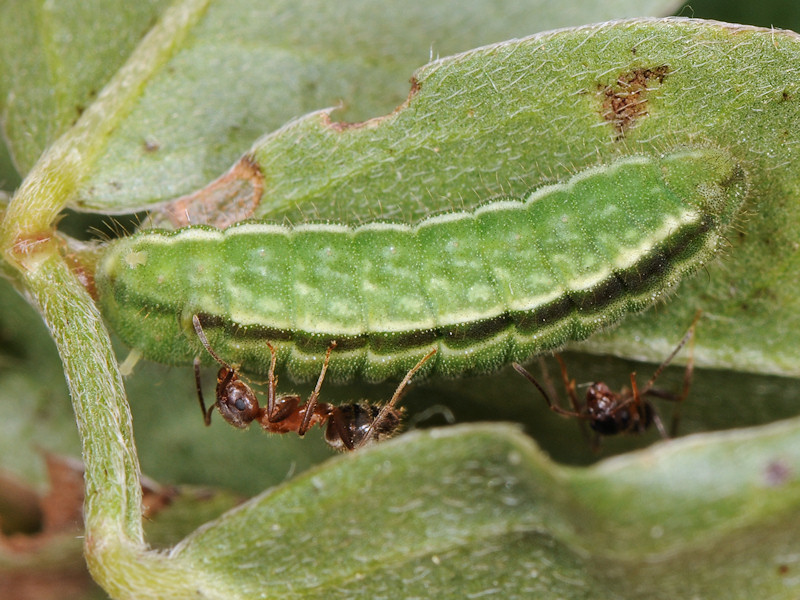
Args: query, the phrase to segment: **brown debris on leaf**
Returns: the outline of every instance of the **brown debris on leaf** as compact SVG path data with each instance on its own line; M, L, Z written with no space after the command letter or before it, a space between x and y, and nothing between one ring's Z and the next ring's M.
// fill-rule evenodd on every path
M147 226L175 228L191 225L205 224L220 228L224 228L234 223L251 217L261 200L264 188L264 177L258 164L250 157L246 155L239 160L228 172L202 189L174 200L152 212Z
M0 475L0 484L4 491L6 508L1 515L7 517L3 524L3 537L0 537L0 546L19 552L34 552L48 542L50 538L65 531L77 532L82 529L82 516L84 472L82 463L78 460L47 453L44 456L50 483L49 491L42 497L33 489L25 485L8 475ZM28 515L24 522L8 515L21 515L24 508ZM39 518L34 524L29 518L34 515Z
M50 490L43 496L9 475L0 474L0 487L4 501L0 517L5 517L0 543L0 589L5 597L21 600L60 600L92 597L97 588L89 575L82 557L82 537L83 467L80 461L46 454L45 458L50 481Z
M642 68L622 73L612 85L598 85L601 102L600 114L603 119L613 124L619 139L643 117L648 116L649 93L664 81L670 70L668 65L663 65L651 68Z
M0 536L0 596L17 600L63 600L107 597L90 578L83 557L83 531L84 469L80 460L44 453L50 483L49 491L43 495L9 475L0 473L0 516L2 528ZM143 484L143 502L146 514L152 515L170 503L175 492L148 481Z

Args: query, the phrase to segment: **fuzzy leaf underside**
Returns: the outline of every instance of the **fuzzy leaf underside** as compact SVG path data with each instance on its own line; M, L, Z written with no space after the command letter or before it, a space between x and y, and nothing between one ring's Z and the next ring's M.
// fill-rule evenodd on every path
M170 558L202 566L203 577L197 581L197 591L211 598L392 598L400 588L406 596L457 598L496 594L506 598L634 598L749 597L792 598L800 583L782 573L782 565L795 570L800 489L796 471L798 423L796 419L757 430L688 438L601 463L590 469L558 468L514 429L506 426L463 426L410 434L371 450L335 460L245 504L182 542Z
M406 98L408 74L432 57L447 55L501 39L523 36L538 31L625 16L669 14L680 2L666 0L552 3L547 0L489 2L475 1L380 3L361 1L332 4L316 0L253 2L245 0L213 0L194 4L199 20L173 57L150 82L127 117L107 140L107 148L72 204L77 208L115 213L130 212L192 191L218 176L261 135L306 112L329 106L343 106L345 118L361 119L385 113ZM159 0L135 3L96 1L91 2L23 3L11 1L0 2L0 57L6 74L0 83L0 98L6 135L19 172L26 174L43 150L75 121L170 2Z

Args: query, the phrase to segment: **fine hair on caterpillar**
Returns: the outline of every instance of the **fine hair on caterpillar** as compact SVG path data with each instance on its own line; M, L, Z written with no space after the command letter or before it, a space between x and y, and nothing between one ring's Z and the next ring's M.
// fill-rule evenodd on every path
M434 346L438 352L421 368L419 376L480 374L580 340L634 312L644 310L717 253L747 194L746 172L725 151L709 148L680 148L659 156L636 154L582 171L562 183L544 186L521 198L495 198L472 209L433 215L413 224L377 221L354 226L332 223L302 223L291 227L267 222L243 222L223 230L195 225L175 231L146 231L109 243L97 266L96 281L102 312L119 337L151 359L170 364L191 364L201 349L191 319L196 314L218 356L250 373L267 374L272 357L264 342L272 343L279 365L294 379L308 380L317 377L332 338L338 342L329 359L329 376L334 379L380 381L405 375Z

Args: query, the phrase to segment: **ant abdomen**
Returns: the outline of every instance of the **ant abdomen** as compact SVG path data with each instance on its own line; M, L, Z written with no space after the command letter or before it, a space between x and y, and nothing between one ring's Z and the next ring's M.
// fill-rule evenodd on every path
M393 436L399 430L404 412L402 408L392 408L388 410L381 416L382 409L375 405L364 402L333 407L329 419L325 434L325 441L333 448L340 451L347 451L362 446L369 435L376 442Z

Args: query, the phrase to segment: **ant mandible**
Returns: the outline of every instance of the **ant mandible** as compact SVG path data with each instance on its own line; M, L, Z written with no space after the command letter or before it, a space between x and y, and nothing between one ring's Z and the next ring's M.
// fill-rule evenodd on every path
M631 388L624 387L619 393L613 392L605 382L595 382L588 387L584 403L579 403L574 379L570 379L563 359L557 353L555 356L559 363L563 382L573 410L568 410L553 402L547 392L530 373L515 361L512 366L539 390L551 410L561 415L588 421L591 429L597 433L592 446L598 449L600 437L621 434L641 434L654 424L663 439L676 436L679 418L679 408L688 395L693 374L693 350L691 353L684 372L683 388L679 395L652 387L657 379L678 353L694 335L696 325L701 313L698 311L691 325L681 340L669 356L659 366L643 388L638 388L635 371L630 374ZM654 405L645 397L650 396L676 403L669 435Z
M258 422L264 430L273 433L295 432L302 437L314 424L323 427L327 423L324 439L329 446L338 451L352 451L373 442L389 438L399 430L404 410L396 406L413 376L437 350L433 348L406 374L389 402L382 407L365 401L337 406L318 401L321 386L327 370L331 353L337 344L334 340L328 347L317 383L306 404L297 394L277 396L276 355L274 347L267 341L271 356L267 388L267 405L260 408L255 391L240 378L237 369L221 359L211 347L197 315L192 318L194 328L204 348L221 365L217 377L215 404L206 409L200 377L200 358L193 360L197 393L206 426L210 426L213 409L217 408L222 418L235 427L246 428L254 421Z

